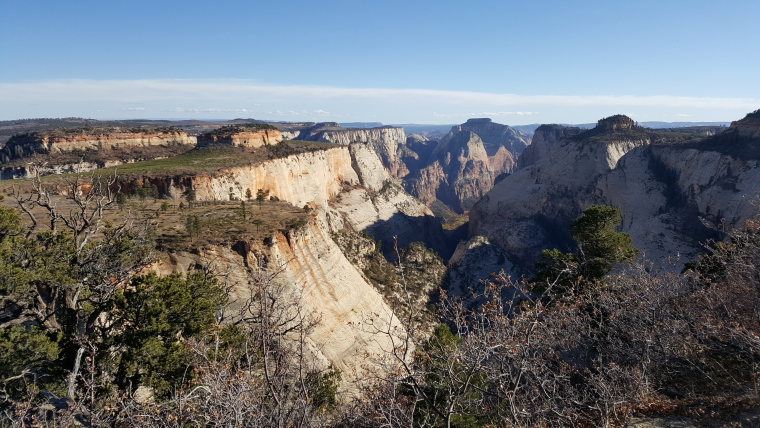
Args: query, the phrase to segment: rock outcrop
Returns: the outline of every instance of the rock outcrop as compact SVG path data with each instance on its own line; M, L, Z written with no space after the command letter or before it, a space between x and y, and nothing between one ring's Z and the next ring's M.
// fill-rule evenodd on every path
M242 147L254 149L267 145L275 145L282 141L286 137L281 131L271 125L261 124L248 124L244 125L235 125L225 126L204 134L198 135L197 142L198 147L205 147L213 145L224 145L238 147ZM287 136L291 136L289 132Z
M404 178L406 189L431 207L438 201L459 213L467 211L481 197L491 189L498 177L511 173L517 163L514 150L519 153L523 151L527 144L518 132L508 126L494 123L489 119L471 119L464 124L453 127L449 133L438 142L431 142L423 137L411 137L407 140L405 156L401 159L406 163L411 173Z
M540 160L549 156L549 154L557 150L563 140L583 132L581 128L550 124L551 125L541 125L534 131L531 143L522 153L519 159L518 168L524 168L534 164Z
M241 299L250 293L246 271L260 266L280 272L278 279L306 310L320 317L321 321L308 336L311 350L323 366L331 365L342 370L347 381L358 378L368 370L377 369L379 361L393 346L388 331L401 334L402 328L393 306L389 302L397 293L394 280L386 283L370 277L368 265L363 261L371 257L384 257L376 251L375 240L386 250L393 251L395 235L401 248L415 241L423 241L443 253L446 244L440 225L426 206L408 194L392 178L378 156L366 143L353 144L304 152L245 166L222 168L217 173L166 177L154 175L142 178L145 184L155 184L161 193L179 198L189 189L193 189L196 201L244 199L250 189L252 194L263 193L311 212L313 217L304 227L277 233L263 242L247 242L199 249L198 254L178 254L162 265L164 270L181 271L191 266L212 264L215 271L226 272ZM443 264L425 251L417 251L414 261L423 266L435 266L440 272L432 278L442 279ZM426 300L428 289L420 286L416 298ZM348 245L341 237L352 236L359 246ZM362 232L375 239L361 246ZM336 242L337 238L350 252L350 260ZM383 269L395 269L383 259Z
M105 151L117 149L142 148L150 147L180 145L189 148L196 145L196 138L191 136L184 132L170 128L164 129L87 128L83 129L68 129L49 132L37 132L26 134L16 135L9 139L0 153L0 162L4 163L38 154L62 154L75 152L98 151Z
M493 186L496 177L510 172L515 166L516 154L522 152L527 145L525 138L517 131L505 125L494 123L489 119L472 119L463 124L453 127L449 133L439 141L431 140L419 135L406 136L403 128L386 126L371 128L344 128L336 123L322 123L303 126L297 138L301 140L322 141L345 145L356 142L363 143L374 150L388 169L392 178L404 183L405 189L431 206L441 202L460 213L467 210L479 198Z
M486 237L476 235L465 241L460 242L448 262L447 283L447 290L451 295L465 298L483 291L481 281L491 279L493 274L497 274L501 271L512 272L514 268L510 261L509 255L499 246L490 242Z
M514 157L502 146L490 157L482 139L471 131L453 131L433 149L431 162L426 166L406 179L406 187L411 193L430 205L439 200L456 211L461 212L468 210L480 197L492 187L498 175L512 170L515 164Z
M403 128L386 126L373 128L344 128L335 123L321 123L301 131L297 139L301 140L329 142L342 145L348 145L352 143L363 143L369 146L378 154L393 177L398 178L404 177L409 171L399 157L400 146L404 145L406 141L406 135Z
M699 241L717 234L716 225L738 226L759 212L752 201L760 196L760 170L757 157L747 156L760 142L753 134L753 119L750 115L724 133L702 140L637 127L631 119L619 116L601 120L596 128L585 132L565 127L546 127L541 133L530 163L498 183L470 212L470 235L483 235L507 252L511 260L504 265L516 273L528 272L544 248L570 249L569 225L591 204L616 205L623 213L623 231L630 233L644 256L662 267L668 265L667 258L682 256L669 267L675 269L701 249ZM728 147L731 141L743 148L741 157Z
M522 133L511 127L506 125L496 123L488 118L474 118L466 121L464 124L454 127L451 132L462 131L470 131L478 135L484 143L484 147L490 156L494 156L500 149L504 148L514 156L519 157L529 144L529 142Z
M138 161L169 157L191 150L196 144L196 137L174 128L135 128L100 127L52 130L13 135L0 151L0 179L10 179L30 177L36 174L43 175L82 172Z
M198 266L204 266L215 272L223 273L231 289L231 302L230 313L234 317L237 309L250 297L252 281L261 273L268 276L276 272L273 280L281 289L279 302L293 308L300 307L301 315L320 320L306 335L307 351L314 357L310 363L320 370L331 366L341 370L345 388L351 388L350 383L365 376L370 371L378 369L384 361L393 345L392 341L403 335L403 326L383 297L349 261L317 219L313 219L301 228L284 232L273 232L272 236L264 241L244 242L204 246L193 253L181 252L168 254L153 268L161 273L185 272Z
M256 164L224 168L212 174L173 176L152 175L144 180L155 186L161 194L180 199L188 189L193 189L197 201L225 201L231 198L244 199L247 194L256 195L260 190L267 195L300 207L306 206L318 210L327 231L338 231L348 228L358 231L364 231L384 243L383 248L392 249L394 235L402 246L415 241L422 241L445 257L451 252L440 225L426 206L406 192L390 175L375 152L363 142L345 146L331 147L268 160Z

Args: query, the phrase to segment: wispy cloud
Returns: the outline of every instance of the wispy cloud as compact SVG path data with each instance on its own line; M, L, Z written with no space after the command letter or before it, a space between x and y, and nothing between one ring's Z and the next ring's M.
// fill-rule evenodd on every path
M511 94L505 93L424 89L359 88L294 85L273 85L247 80L56 80L54 81L0 83L0 114L5 117L29 114L23 109L43 108L37 115L50 114L66 108L90 109L83 111L60 111L62 115L83 114L97 110L126 111L143 111L129 105L146 106L150 111L187 114L202 113L221 115L235 113L245 113L255 117L269 114L284 118L295 117L373 119L389 122L406 119L417 120L481 116L488 117L551 119L561 113L569 115L583 113L588 116L619 112L669 110L670 117L677 113L696 116L695 111L707 112L715 116L715 112L726 111L725 116L756 110L760 104L760 98L675 96L669 95L628 95L624 94L594 95ZM201 104L208 107L175 107ZM573 117L561 117L569 121Z

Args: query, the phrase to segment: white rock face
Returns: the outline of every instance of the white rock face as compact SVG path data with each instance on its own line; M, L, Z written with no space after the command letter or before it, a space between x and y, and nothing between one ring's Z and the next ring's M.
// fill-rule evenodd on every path
M568 137L578 134L583 131L579 128L556 125L540 125L534 132L530 145L526 147L519 157L517 167L523 168L534 164L540 160L548 157L549 155L560 147L562 140Z
M379 332L390 330L401 334L401 325L385 300L341 251L330 234L341 230L366 231L371 235L388 236L398 235L401 245L425 239L432 225L441 228L426 206L406 193L391 177L379 158L367 144L359 143L340 147L292 155L251 166L230 168L212 176L183 178L172 185L174 195L180 195L186 186L193 185L197 200L229 200L231 186L235 197L244 196L247 188L254 194L261 188L271 195L297 206L308 205L316 210L314 218L303 228L283 234L276 232L268 244L250 243L246 254L241 255L229 246L215 246L201 249L200 255L181 254L164 263L160 269L171 271L183 271L204 261L210 261L218 272L228 272L228 277L235 285L234 294L243 300L250 291L245 273L246 266L256 266L263 261L270 267L282 270L277 279L308 309L322 318L308 339L315 360L324 367L331 364L343 371L344 379L354 380L378 368L392 346L390 336Z
M565 141L546 158L533 165L518 170L500 182L476 204L470 214L470 235L484 235L499 245L523 266L532 266L541 250L554 247L568 239L567 226L587 207L604 199L596 196L594 186L599 177L610 172L626 152L638 146L646 145L647 140L584 144L576 141Z
M403 146L406 142L406 135L403 128L393 127L363 128L347 128L328 127L319 128L298 137L300 139L329 142L342 145L348 145L352 143L364 143L373 149L380 157L389 170L392 176L396 178L402 177L409 173L399 156L399 146Z
M542 150L533 163L523 167L499 183L472 210L470 220L470 233L487 237L508 252L517 266L531 268L542 249L559 247L569 242L569 225L591 204L613 205L621 209L623 216L622 231L632 234L635 246L642 250L645 257L662 266L677 269L700 249L699 241L716 235L710 227L722 220L729 226L739 226L758 213L758 206L751 203L760 196L760 171L757 160L739 158L687 145L649 145L649 139L607 141L549 140L550 150ZM666 259L681 255L681 260L671 265Z
M314 151L271 160L255 165L227 169L210 176L188 177L198 200L229 200L231 187L233 196L239 199L244 198L248 189L255 195L258 190L268 191L270 195L300 207L306 204L312 204L319 207L327 207L328 201L339 193L344 185L360 185L359 178L352 166L352 161L349 149L345 147ZM178 198L185 188L179 186L174 193Z
M204 147L214 145L225 145L237 147L244 147L253 149L269 145L277 145L286 138L278 129L258 129L260 130L239 131L229 134L217 135L212 132L198 137L198 147Z
M319 209L331 230L339 230L348 225L359 232L379 222L391 222L396 217L407 219L432 218L432 212L423 204L405 192L393 181L377 155L367 145L359 143L347 146L304 153L267 161L257 165L232 168L211 176L187 177L182 183L173 183L171 191L175 197L179 198L187 185L191 185L195 191L197 200L229 200L230 194L239 199L243 199L249 188L254 195L259 190L268 191L268 194L299 207L306 205ZM421 231L415 231L414 236L418 236Z
M197 265L210 266L215 272L224 272L232 287L232 311L249 297L251 290L245 266L260 266L264 263L268 269L280 271L274 280L282 285L284 294L303 308L303 312L320 318L315 327L306 337L315 367L323 369L330 365L343 371L344 387L350 388L350 382L378 369L392 347L391 337L381 331L393 331L397 341L403 330L401 324L383 298L363 277L359 271L349 262L319 222L313 220L302 228L287 234L275 233L268 245L257 241L244 248L249 250L242 255L228 246L209 246L200 249L199 254L180 253L169 256L154 268L161 273L186 272Z

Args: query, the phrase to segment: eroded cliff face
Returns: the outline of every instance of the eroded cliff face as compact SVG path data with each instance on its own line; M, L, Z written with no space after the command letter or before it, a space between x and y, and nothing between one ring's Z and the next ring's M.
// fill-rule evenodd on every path
M275 145L284 140L285 136L282 132L276 129L263 129L257 130L234 132L222 134L212 132L200 135L197 144L198 147L205 147L218 144L239 147L243 147L255 149L267 145Z
M244 199L249 189L254 196L260 190L271 196L299 207L307 206L318 210L327 230L338 231L348 227L358 231L366 231L379 239L391 242L394 235L398 235L402 243L417 241L425 241L445 253L445 246L440 227L428 208L403 190L392 178L372 149L362 142L346 146L298 154L271 160L254 165L224 169L215 174L198 176L146 178L165 193L179 199L188 188L194 189L196 199L200 201L215 200Z
M405 186L411 193L430 206L438 200L458 212L466 211L491 188L499 175L511 172L515 165L515 160L511 152L504 146L489 146L474 132L455 127L446 137L435 146L427 160L427 165L405 178Z
M534 132L530 145L526 147L520 156L519 161L518 168L524 168L534 164L547 157L553 152L558 149L564 139L577 135L583 131L581 128L558 125L540 125Z
M210 245L199 248L193 253L184 252L168 254L153 268L160 273L185 272L201 265L224 275L230 286L232 302L229 315L234 319L238 308L249 299L254 288L251 283L261 272L268 276L276 272L273 281L280 286L281 304L301 308L301 313L319 320L306 337L309 352L314 357L312 363L318 368L323 369L332 366L341 370L346 389L354 381L390 362L389 352L393 346L392 339L397 340L403 335L403 327L380 293L369 283L358 269L348 260L318 219L313 218L305 226L284 233L278 232L263 241L230 243L226 245Z
M492 188L497 179L511 173L516 165L516 155L525 149L527 142L522 134L508 126L494 123L489 119L470 119L466 123L452 127L449 133L438 141L415 135L409 137L402 151L402 159L410 173L404 177L404 185L409 192L423 201L429 206L439 208L442 204L455 212L462 213L470 209L475 202Z
M82 130L69 130L45 131L13 136L0 151L0 179L28 178L37 174L44 175L83 172L139 161L157 159L173 156L190 150L196 145L196 137L188 136L185 132L173 130L137 130L131 131L120 128L89 128Z
M273 196L299 207L311 203L319 207L326 207L328 201L340 192L344 181L350 184L359 184L358 175L352 167L350 151L346 148L334 148L293 155L268 161L253 165L224 169L215 174L184 177L184 181L172 183L169 191L172 196L179 198L187 188L192 188L195 192L196 199L200 201L217 200L229 200L231 196L244 200L248 189L255 196L258 190L268 191L268 196Z
M301 131L298 139L313 141L323 141L343 145L348 145L352 143L364 143L373 149L379 156L394 178L402 178L410 172L404 163L400 161L399 151L406 141L406 135L403 128L386 126L374 128L343 128L335 124L319 124Z
M521 133L507 126L494 123L489 119L474 119L455 127L441 141L432 141L418 135L406 136L403 128L394 127L360 128L344 128L335 123L324 123L308 126L301 129L298 139L330 142L343 145L361 141L377 153L393 179L404 184L405 189L430 206L441 202L460 213L469 209L472 204L493 186L496 177L510 172L515 166L516 153L521 153L528 144Z
M575 136L555 138L569 132L565 129L553 129L553 136L545 139L548 149L540 151L534 163L518 170L495 186L473 209L470 216L470 236L482 235L506 251L515 267L512 272L524 272L533 266L543 248L569 249L569 225L591 204L615 205L623 211L623 231L632 234L635 244L646 257L660 266L676 269L700 250L699 241L716 235L713 226L722 221L731 226L737 226L758 213L757 206L751 203L760 193L758 160L710 150L716 143L712 141L669 143L666 136L632 126L627 119L623 128L604 123L595 129ZM678 257L682 258L671 264L666 259ZM760 140L756 140L746 145L759 145Z
M251 288L247 271L261 269L280 271L276 278L305 309L321 319L308 337L312 354L322 367L331 365L342 370L346 380L351 381L381 367L393 345L388 330L402 337L402 326L395 312L400 307L397 283L392 274L395 269L381 254L377 245L392 251L395 235L404 254L410 251L402 248L414 241L426 241L434 247L437 243L445 245L440 225L426 206L405 192L392 178L372 149L362 142L349 145L296 154L251 165L224 169L214 174L178 177L145 177L165 192L180 197L186 189L193 188L196 201L244 199L248 188L254 196L260 189L268 195L299 207L308 206L311 219L305 226L284 232L273 233L272 237L259 242L232 243L199 248L195 254L183 253L170 255L158 268L164 271L183 271L191 267L211 265L214 271L224 272L234 285L233 294L241 301L249 295ZM435 254L426 250L410 252L409 262L424 266L417 270L428 279L432 265L437 269L432 281L441 281L445 268ZM430 286L420 279L416 298L426 304ZM378 265L389 276L385 282L376 277Z
M504 148L515 157L519 157L530 143L521 132L506 125L495 123L490 119L486 118L475 118L467 120L464 124L454 127L450 132L468 131L472 132L480 137L489 156L494 156L500 149Z
M135 132L116 130L84 132L78 134L66 133L59 135L51 135L43 133L35 133L18 135L11 138L0 153L0 160L4 163L36 154L54 154L72 152L95 151L101 151L126 148L180 145L191 147L196 144L196 137L190 136L181 131L151 132Z

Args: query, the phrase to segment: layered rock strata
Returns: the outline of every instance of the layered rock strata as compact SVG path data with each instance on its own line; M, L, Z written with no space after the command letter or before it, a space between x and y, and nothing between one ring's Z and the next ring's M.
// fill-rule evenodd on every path
M0 162L4 163L36 154L55 154L75 152L100 151L129 148L181 145L189 148L196 145L196 138L182 131L175 130L161 131L132 131L115 128L113 129L89 129L76 132L69 130L52 134L41 132L13 136L0 151Z
M521 153L527 144L517 131L507 126L494 123L489 119L472 119L464 124L455 127L439 142L432 144L418 137L407 143L407 148L418 156L408 155L405 159L409 159L408 163L417 167L405 179L405 185L408 191L430 206L439 201L459 213L469 210L476 201L492 188L498 177L511 173L516 164L516 158L511 149ZM479 132L486 136L482 138Z
M404 328L382 296L348 260L319 221L314 218L303 227L285 232L275 232L268 240L204 246L193 253L184 252L168 254L154 269L162 273L183 272L202 266L224 275L231 292L230 316L235 317L236 311L252 296L252 281L267 281L269 277L278 290L278 302L299 313L307 320L317 321L306 336L307 353L311 356L308 363L317 369L336 368L342 372L343 388L352 389L351 383L364 377L370 372L392 363L389 352L397 341L404 337Z
M404 177L410 172L400 158L399 151L406 141L406 135L403 128L386 126L373 128L342 128L336 123L323 123L302 130L297 139L329 142L342 145L348 145L352 143L364 143L373 149L379 156L394 178Z
M198 136L197 143L198 147L205 147L213 145L224 145L238 147L243 147L253 149L268 145L275 145L284 140L286 136L279 130L271 126L255 125L246 126L238 125L234 125L221 128Z
M472 210L470 216L470 236L485 236L509 254L513 273L528 272L544 248L570 249L569 225L591 204L616 205L623 213L622 231L630 233L643 256L661 266L679 270L680 265L701 250L700 240L718 236L718 225L739 226L759 212L752 201L760 197L760 156L751 155L760 145L753 131L756 119L749 115L744 120L735 122L727 132L701 141L684 140L672 141L672 135L636 127L632 120L622 116L600 121L598 128L583 132L562 127L545 128L529 164L498 183Z

